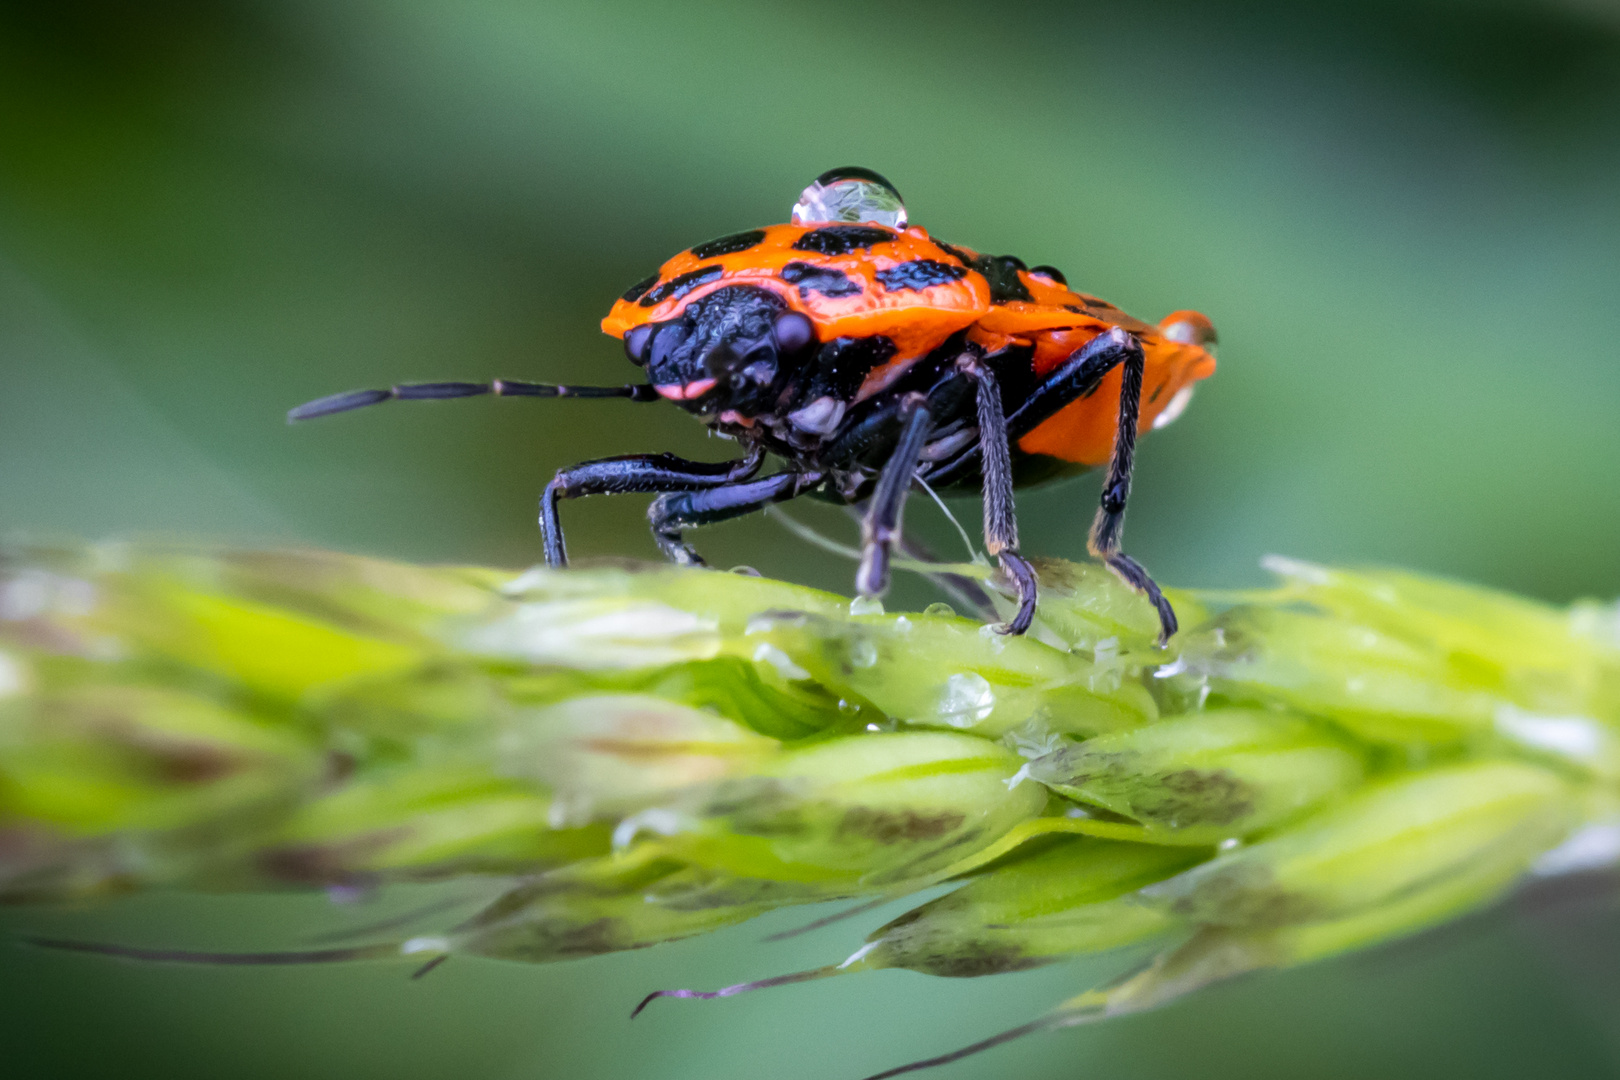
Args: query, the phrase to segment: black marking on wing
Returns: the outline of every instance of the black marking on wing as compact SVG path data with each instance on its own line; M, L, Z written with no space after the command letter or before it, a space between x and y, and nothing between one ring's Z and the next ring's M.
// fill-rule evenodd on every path
M639 302L641 306L650 307L669 299L682 297L701 285L719 278L724 272L722 267L716 265L702 268L680 275L661 285L641 298Z
M785 265L780 273L781 279L798 286L800 297L808 299L812 292L833 298L859 294L862 290L861 284L841 271L830 267L818 267L804 262L795 262Z
M1067 287L1067 277L1058 269L1049 265L1040 265L1030 269L1029 273L1046 277L1060 285Z
M919 290L960 280L967 275L966 268L927 259L919 259L901 263L886 270L877 271L875 277L888 291Z
M746 251L758 245L766 237L765 230L751 230L718 238L696 246L690 250L690 254L700 260Z
M876 227L856 225L835 225L816 229L804 234L792 245L794 250L813 252L830 256L845 255L881 243L893 241L897 236L894 232Z

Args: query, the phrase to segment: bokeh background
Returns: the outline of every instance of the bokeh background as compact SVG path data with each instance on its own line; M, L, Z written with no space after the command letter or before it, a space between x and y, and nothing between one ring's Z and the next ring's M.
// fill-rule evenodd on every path
M694 241L782 219L804 183L835 164L876 167L904 192L913 220L948 240L1063 267L1073 282L1145 318L1196 306L1221 329L1221 368L1182 421L1145 441L1128 532L1129 549L1173 585L1258 584L1260 554L1403 564L1558 600L1620 594L1620 8L1601 0L1402 0L1058 3L435 0L148 0L144 3L0 0L0 529L35 536L160 536L321 545L412 559L525 564L538 558L535 495L559 465L633 449L726 456L679 411L614 402L473 401L394 406L288 429L285 408L333 391L421 378L627 381L636 373L595 325L618 292ZM1017 1023L1106 974L1114 962L955 983L895 971L623 1020L630 1003L657 985L722 983L824 962L851 949L872 919L766 947L758 924L640 954L541 968L460 959L418 984L393 964L302 970L161 969L0 948L0 1063L17 1077L853 1077ZM1496 913L1396 950L1220 988L1151 1016L1029 1040L938 1074L942 1077L1487 1077L1620 1075L1620 913L1604 903ZM147 898L80 912L10 912L0 926L226 947L287 945L379 910L339 911L321 897ZM699 534L712 561L847 589L852 567L756 519ZM1021 496L1026 552L1079 557L1097 487L1084 479ZM574 553L652 557L638 497L566 506ZM915 503L909 521L951 554L951 533L932 508ZM851 529L837 511L812 506L799 516L843 538ZM893 602L928 603L926 587L905 582Z

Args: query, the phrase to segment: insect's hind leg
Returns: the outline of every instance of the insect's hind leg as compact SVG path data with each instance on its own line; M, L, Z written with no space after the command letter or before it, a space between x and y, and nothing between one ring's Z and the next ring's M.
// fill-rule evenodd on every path
M568 560L557 508L558 500L592 495L644 492L681 492L713 488L747 479L759 470L764 458L763 449L754 446L744 458L729 462L712 463L694 462L666 454L633 455L595 460L559 470L541 496L539 520L547 565L555 567L566 566Z
M648 514L654 538L668 559L682 565L705 565L704 561L682 537L683 529L721 522L759 510L770 504L794 498L822 481L823 474L815 472L782 472L757 480L743 480L698 490L674 491L661 495L651 504Z
M1107 475L1103 484L1099 508L1088 537L1088 549L1092 555L1104 561L1114 573L1134 589L1146 595L1156 608L1160 622L1159 644L1164 644L1178 630L1178 621L1172 607L1152 578L1140 564L1121 551L1121 537L1132 475L1145 361L1140 344L1127 337L1129 343L1120 362L1122 377L1115 441Z
M1123 370L1115 443L1098 511L1088 539L1088 549L1126 583L1146 595L1156 608L1161 623L1161 644L1179 629L1175 613L1153 580L1139 564L1120 551L1120 539L1132 473L1145 359L1139 342L1128 333L1115 327L1091 340L1029 392L1021 405L1006 418L1008 440L1015 443L1068 405L1095 392L1108 373L1118 366ZM929 483L947 484L966 474L983 455L983 444L969 447L963 453L929 471Z

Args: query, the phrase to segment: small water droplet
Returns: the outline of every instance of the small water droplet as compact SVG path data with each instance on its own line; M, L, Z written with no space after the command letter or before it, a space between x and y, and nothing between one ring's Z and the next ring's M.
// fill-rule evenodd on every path
M929 605L924 609L923 614L927 616L938 617L953 618L957 614L951 605L941 602L937 602Z
M833 170L820 176L802 192L792 211L791 222L799 225L867 222L902 229L907 225L907 214L899 193L883 178L870 170L849 168Z
M876 646L870 639L861 638L851 643L849 650L850 663L857 668L870 668L878 662L878 652Z
M941 720L954 727L969 727L988 718L994 709L995 697L991 685L983 676L976 673L955 673L946 681L938 709Z
M876 597L863 597L855 597L850 603L849 611L852 616L871 615L884 615L884 608L881 600Z

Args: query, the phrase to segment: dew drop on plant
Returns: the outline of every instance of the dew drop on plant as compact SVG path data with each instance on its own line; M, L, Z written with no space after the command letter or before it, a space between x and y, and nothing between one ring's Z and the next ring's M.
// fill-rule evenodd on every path
M947 680L940 699L939 709L940 719L953 727L969 727L988 718L994 709L995 697L990 683L982 675L971 673L956 673Z
M833 170L821 176L802 192L792 210L791 221L799 225L831 223L870 223L904 229L907 223L907 214L898 192L879 175L866 169L851 168Z

